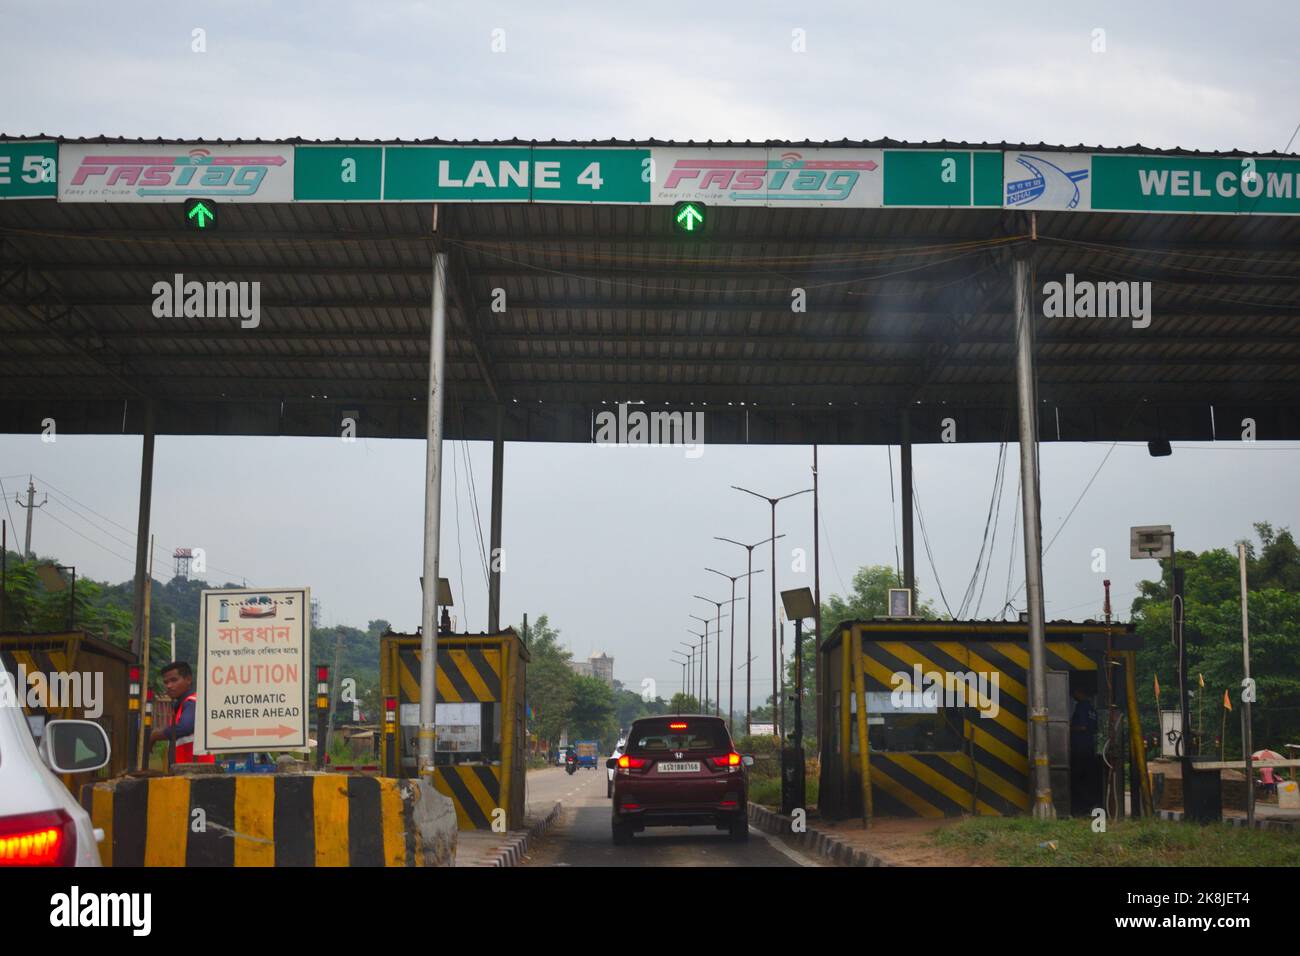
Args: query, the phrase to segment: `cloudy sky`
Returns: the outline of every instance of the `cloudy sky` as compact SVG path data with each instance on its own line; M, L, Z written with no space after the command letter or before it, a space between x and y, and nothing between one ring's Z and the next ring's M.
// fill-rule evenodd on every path
M1256 3L1245 16L1205 2L1050 4L806 4L334 3L115 4L112 19L97 5L48 1L7 9L0 41L0 133L185 137L831 139L880 137L1270 151L1286 148L1299 121L1298 25L1288 3ZM767 506L728 487L738 483L775 496L810 485L811 448L710 446L698 460L677 450L511 445L506 453L504 619L548 613L579 657L601 649L616 657L616 677L636 688L648 676L666 696L681 682L668 652L710 607L691 595L728 597L728 582L703 570L744 571L744 550L710 540L714 534L755 542L767 535ZM157 444L153 526L162 547L203 547L216 577L269 586L308 584L322 601L326 623L363 624L376 616L413 630L419 619L423 448L417 441L163 438ZM1121 614L1152 565L1127 558L1130 524L1172 523L1184 548L1229 547L1259 520L1300 527L1300 445L1261 441L1252 445L1176 446L1173 457L1153 460L1140 445L1044 445L1042 456L1046 591L1049 618L1098 614L1104 577L1110 577ZM35 546L98 579L125 580L131 573L140 442L139 438L0 436L0 470L10 519L24 520L12 498L31 472L52 502L35 516ZM917 532L917 569L925 594L956 612L977 565L999 454L997 445L918 447L915 477L934 567ZM894 562L896 537L885 448L822 449L822 590L841 593L861 564ZM457 443L446 448L443 554L464 625L485 627L486 587L478 555L471 477L486 536L491 449ZM1010 555L1017 469L1012 445L979 616L1023 604L1023 561ZM782 589L812 583L792 549L813 549L808 496L781 505L778 581ZM770 631L767 556L753 609L756 649ZM252 475L222 466L249 453L263 465ZM759 664L754 690L767 694L771 669ZM804 31L806 52L791 49L795 31ZM202 30L207 51L194 53L194 30ZM1093 570L1103 548L1106 574Z

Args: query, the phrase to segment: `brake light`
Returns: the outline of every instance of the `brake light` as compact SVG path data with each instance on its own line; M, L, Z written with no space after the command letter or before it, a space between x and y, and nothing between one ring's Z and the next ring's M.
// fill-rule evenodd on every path
M648 761L644 758L630 756L625 754L619 757L618 762L619 769L640 769L645 767Z
M76 849L75 823L65 811L56 810L4 818L0 818L0 867L13 866L71 866L75 863Z
M727 755L711 758L716 766L722 768L738 766L743 762L740 753L732 752Z
M687 723L683 722L673 722L668 725L671 730L683 730L687 729Z

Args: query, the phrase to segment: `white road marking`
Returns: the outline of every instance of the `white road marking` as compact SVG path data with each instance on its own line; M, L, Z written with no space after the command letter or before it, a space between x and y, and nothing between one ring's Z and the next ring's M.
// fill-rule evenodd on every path
M800 866L809 867L819 867L823 864L803 856L785 845L780 838L768 834L754 827L750 827L751 835L756 833L765 840L775 849Z

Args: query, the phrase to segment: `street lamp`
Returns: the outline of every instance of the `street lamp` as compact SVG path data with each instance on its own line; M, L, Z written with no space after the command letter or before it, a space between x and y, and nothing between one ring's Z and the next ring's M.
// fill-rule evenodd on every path
M688 658L685 654L680 651L674 650L670 653L680 657L679 663L682 665L681 693L685 698L686 673L686 669Z
M715 540L733 543L747 550L747 567L752 573L753 550L770 540L774 543L775 539L784 537L783 534L751 544L745 544L736 540L720 536L715 536ZM752 576L748 582L746 660L752 663L753 659L751 648L752 638ZM751 701L752 677L752 667L748 667L746 679L746 734L749 736L752 712Z
M699 696L702 712L706 711L708 679L709 650L708 641L708 626L712 619L691 614L691 618L701 622L704 626L704 632L702 641L701 684L701 692Z
M782 813L788 815L796 808L805 806L806 794L804 770L805 758L803 746L802 709L803 698L802 661L802 620L815 617L816 607L811 590L805 587L782 592L782 599L787 617L795 622L796 629L795 648L795 671L796 687L793 743L788 749L783 746L781 763L782 773ZM859 743L860 748L867 745L865 740ZM865 707L865 703L859 702L858 707Z
M735 643L735 619L733 613L731 624L729 683L729 704L728 727L731 728L731 723L734 718L734 683L735 665L734 661ZM731 582L733 606L736 600L735 591L736 581L742 577L750 577L754 574L761 573L761 569L757 572L750 570L744 574L732 576L711 568L704 569L726 578Z
M688 647L690 663L689 676L691 685L687 690L688 697L694 694L693 686L695 678L695 661L694 657L697 646L694 642L679 641L680 645ZM692 631L688 627L687 631L697 637L701 637L700 633Z
M721 606L730 603L734 606L735 599L718 601L699 595L693 595L696 598L715 605L717 621L716 625L717 653L715 660L715 680L716 684L715 695L715 716L720 716L720 661L721 657L720 636ZM705 679L705 690L707 694L707 673Z
M759 498L768 502L771 508L771 527L772 531L771 546L772 577L771 586L772 628L772 664L774 687L774 719L780 728L781 700L780 684L781 680L778 664L777 636L776 579L775 569L776 511L777 504L785 499L812 492L812 488L802 490L778 497L769 497L739 486L732 486L732 488Z

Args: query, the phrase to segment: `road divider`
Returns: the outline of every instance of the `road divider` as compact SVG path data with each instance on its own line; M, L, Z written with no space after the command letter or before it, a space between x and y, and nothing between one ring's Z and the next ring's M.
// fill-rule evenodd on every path
M383 866L412 867L453 865L457 835L455 811L451 801L424 782L339 774L199 774L118 779L84 786L80 801L106 835L100 853L106 867L140 866Z

